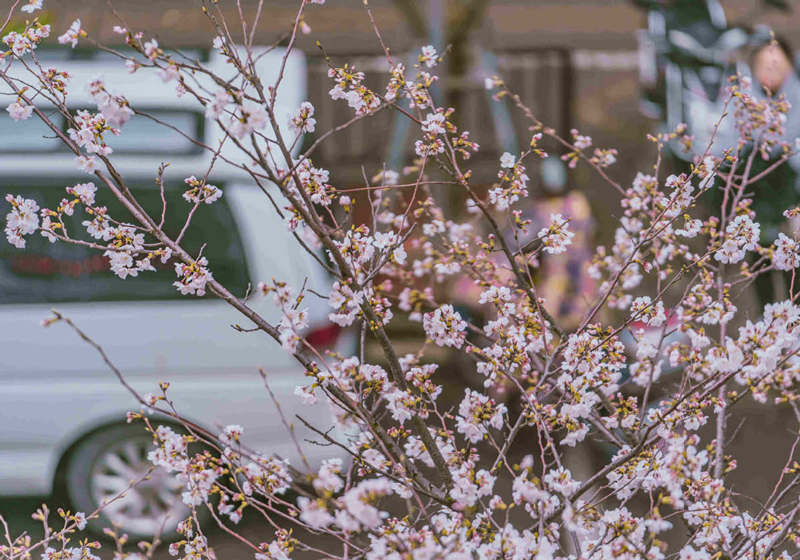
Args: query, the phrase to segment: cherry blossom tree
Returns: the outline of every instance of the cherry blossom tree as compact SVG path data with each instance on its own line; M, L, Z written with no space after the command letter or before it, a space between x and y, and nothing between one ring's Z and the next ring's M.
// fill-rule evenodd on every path
M800 380L800 311L794 279L800 256L798 240L783 233L774 243L762 243L757 215L750 208L758 180L796 153L797 146L782 139L787 103L780 97L759 100L744 76L731 79L726 110L717 123L735 122L739 141L723 150L694 145L685 128L651 136L656 163L645 172L609 169L616 161L615 149L595 147L591 137L574 129L563 135L547 126L495 75L485 80L496 101L513 105L532 131L528 148L497 161L497 178L487 190L476 184L468 165L479 145L453 122L454 109L436 106L431 92L442 55L425 45L414 68L396 60L374 27L386 58L386 84L368 84L363 73L350 65L329 67L330 95L357 122L385 109L400 112L416 125L415 162L405 170L377 169L366 187L369 222L355 221L354 206L362 202L313 162L314 149L338 130L320 131L311 146L294 156L293 147L318 126L309 101L296 108L289 133L280 128L275 101L285 73L266 84L253 70L261 50L247 40L259 20L225 21L215 1L200 1L215 37L211 47L226 57L236 76L228 80L212 73L199 61L165 50L143 30L114 27L133 53L100 46L133 72L155 72L181 96L189 96L224 132L224 144L236 147L243 159L229 159L221 146L203 145L213 164L185 179L186 229L199 205L218 202L225 190L209 183L217 161L236 167L264 192L264 203L332 277L326 294L292 290L281 278L265 278L249 298L234 294L214 277L214 262L184 249L181 237L166 234L161 216L146 212L117 168L109 137L123 133L132 114L148 114L100 79L88 85L98 108L73 111L67 103L74 84L67 72L42 65L36 48L53 33L65 49L92 40L79 20L58 32L35 17L42 0L18 1L11 8L28 14L24 30L3 31L0 76L9 95L6 109L13 120L40 119L74 155L76 168L90 176L85 183L64 185L64 199L54 208L9 193L5 229L8 242L23 251L29 236L89 247L104 255L120 282L166 264L175 269L174 288L187 298L211 294L231 305L302 364L308 381L295 390L299 403L329 403L334 426L309 426L324 443L339 447L348 459L296 465L248 449L242 428L233 424L214 434L180 417L172 405L167 381L153 394L135 395L143 407L183 423L186 433L153 424L145 413L130 412L155 438L150 462L175 474L184 485L183 501L193 509L168 551L182 558L214 558L198 512L205 511L259 560L285 559L306 551L323 558L450 559L604 558L693 560L797 557L800 534L800 464L795 459L796 440L768 498L758 503L741 500L726 481L737 460L726 452L728 411L745 398L769 407L792 407L800 424L797 387ZM549 225L536 232L519 207L529 195L529 162L548 157L551 142L569 167L588 166L621 203L613 244L597 247L587 271L597 282L579 327L565 331L538 292L535 271L541 259L569 251L573 240L569 215L553 214ZM100 545L80 534L97 512L59 512L63 523L54 529L47 507L34 514L46 528L42 541L5 534L2 558L96 559ZM332 321L361 333L362 350L354 356L319 350L305 338L308 321L303 299L325 297ZM438 346L466 355L483 388L468 388L455 408L443 406L440 364L428 358ZM767 303L756 316L743 317L733 296L759 275L777 269L791 276L789 299ZM426 337L416 353L401 355L387 329L398 315L420 323ZM565 454L599 442L613 450L608 461L586 474L571 472ZM466 317L454 304L449 286L458 278L474 285L485 321ZM672 141L682 141L696 156L687 173L665 176L661 152ZM258 541L236 534L236 524L247 510L264 517L264 533ZM466 196L466 207L449 216L432 197L434 189L453 189ZM324 10L324 0L300 0L285 57L294 50L306 10ZM64 322L95 347L126 388L125 376L79 326L57 312L44 323ZM251 305L251 298L271 298L283 318L268 323ZM110 528L118 558L153 556L155 545L144 543L141 553L124 552L125 536ZM383 354L375 363L365 363L363 340L374 339ZM134 219L128 223L106 211L109 199L121 203ZM754 176L753 161L776 156L773 167ZM64 217L83 215L82 231L69 231ZM501 396L511 392L520 398L513 410ZM326 535L336 546L318 547L317 535ZM709 214L698 202L721 199ZM69 123L65 131L51 118L54 111ZM164 165L152 172L163 189ZM625 349L624 334L635 340L635 352ZM786 208L787 220L800 214L800 208ZM365 1L363 17L375 22ZM449 179L430 180L433 170Z

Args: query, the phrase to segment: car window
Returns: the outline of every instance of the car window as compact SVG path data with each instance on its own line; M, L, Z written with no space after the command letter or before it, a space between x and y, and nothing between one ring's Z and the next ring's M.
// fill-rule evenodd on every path
M202 152L202 147L193 143L191 139L202 139L204 122L203 115L189 111L143 109L159 121L154 120L142 115L134 115L125 125L125 133L118 136L105 135L107 143L117 154L124 153L140 153L144 154L153 153L185 154L195 152Z
M42 44L37 50L37 56L42 64L48 63L70 61L92 61L102 65L120 66L122 62L120 56L127 58L137 58L141 55L134 49L126 45L110 45L117 54L113 54L107 51L80 45L72 49L65 49L55 45ZM182 59L185 57L191 60L196 60L207 62L210 53L209 49L194 48L175 50L176 55Z
M202 148L192 141L203 139L205 122L202 114L187 110L142 108L152 119L142 115L135 115L125 124L125 133L118 136L107 134L104 138L116 154L159 154L182 155L202 152ZM58 139L51 129L38 118L32 118L21 121L13 122L7 112L3 111L0 115L0 131L12 133L14 141L7 141L0 144L0 153L63 152L67 152L67 146ZM64 117L52 110L47 116L65 133L67 128ZM0 132L0 137L6 136Z
M29 118L25 120L14 122L5 110L0 115L0 131L5 132L0 136L3 140L0 152L7 153L53 152L62 149L63 143L47 125L40 118ZM64 129L64 121L60 114L47 114L56 126Z
M26 249L16 249L5 239L0 240L0 304L179 299L183 298L172 284L177 278L172 263L161 264L157 258L151 261L157 270L121 280L109 270L107 259L97 250L58 241L52 244L38 233L27 237ZM190 254L198 255L201 249L215 278L235 294L244 295L249 281L244 250L236 222L224 196L212 204L199 206L181 244ZM12 193L36 200L40 207L55 208L65 195L63 187L80 181L58 185L0 179L0 194ZM192 206L182 198L182 185L168 185L165 191L167 206L164 229L175 240ZM153 216L160 216L162 207L160 192L155 186L131 186L132 191L142 206ZM120 221L135 223L134 219L111 194L98 189L98 203L107 206L109 215ZM72 217L65 216L65 225L74 238L88 239L82 223L88 216L78 207Z

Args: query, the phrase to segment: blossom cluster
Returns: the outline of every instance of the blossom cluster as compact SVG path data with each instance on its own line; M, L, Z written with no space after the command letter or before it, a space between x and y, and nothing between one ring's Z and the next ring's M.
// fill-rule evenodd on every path
M211 45L237 76L192 86L201 69L140 33L116 29L138 56L120 52L120 62L137 72L154 72L223 129L226 146L240 151L246 163L237 167L265 192L264 218L283 223L296 243L327 274L328 284L297 287L275 275L239 298L217 281L202 250L194 255L164 229L164 207L149 215L127 188L106 135L125 134L125 124L142 111L101 79L86 84L98 110L70 110L70 76L60 70L29 67L31 86L0 76L11 91L6 109L15 121L35 116L54 126L38 108L37 89L68 118L65 140L93 181L67 185L63 199L51 209L19 195L7 194L6 239L19 250L37 233L51 243L78 244L99 252L120 279L155 270L156 259L176 272L175 288L185 296L219 295L290 354L306 377L293 383L295 401L279 403L288 438L303 447L285 410L296 411L317 444L339 453L316 463L288 461L247 446L247 430L235 423L211 431L180 416L180 406L163 395L141 397L142 407L173 423L154 427L146 414L130 413L148 426L154 440L148 461L180 482L180 499L194 514L180 523L169 553L188 559L214 556L197 511L205 509L230 533L250 510L269 519L266 537L248 547L256 560L286 560L298 551L319 553L316 534L330 538L328 557L378 559L592 559L699 560L753 558L787 560L798 554L800 467L791 450L768 495L744 501L730 479L738 464L730 451L729 411L747 398L758 406L796 410L800 399L800 310L795 272L800 264L800 241L789 223L800 211L786 208L786 222L775 240L766 239L753 204L761 178L751 173L753 157L789 158L795 148L783 140L788 103L780 95L765 101L751 93L746 78L733 78L726 92L738 140L720 156L703 146L688 169L668 175L657 165L618 181L610 177L618 154L614 148L595 148L591 136L571 129L566 138L536 119L498 76L485 80L498 102L513 101L531 134L527 149L501 154L485 177L461 167L480 147L458 124L457 108L439 105L435 73L448 54L426 45L407 67L387 54L386 87L374 86L352 65L329 62L330 98L345 101L355 121L389 109L414 124L412 160L406 168L364 165L364 188L343 187L335 169L319 167L301 141L320 127L315 107L307 100L289 115L289 139L275 125L281 79L265 85L253 73L254 48L235 49L227 27L206 10L215 37ZM579 295L585 305L579 323L567 326L558 306L543 296L543 263L570 256L582 242L569 211L554 211L542 224L529 217L534 185L527 173L551 151L560 153L567 170L586 165L620 201L619 219L606 242L596 247L584 273L597 282ZM211 166L184 179L184 232L198 208L222 198ZM316 347L308 330L317 317L309 299L318 298L330 323L352 329L359 347ZM4 36L4 59L19 66L51 29L35 21ZM69 536L86 525L86 514L66 514L60 550L43 542L43 558L96 558L94 544L68 545ZM788 291L748 312L738 295L759 275L783 275ZM690 145L685 126L650 137L659 163L671 140ZM331 413L326 425L307 425L302 407L323 407ZM73 47L86 33L77 20L58 40ZM25 558L24 538L0 547L0 556ZM133 216L124 222L108 214L111 201L120 202ZM418 334L406 348L392 338L397 327ZM66 217L78 214L83 230L68 232ZM293 32L306 27L303 2ZM215 163L223 149L204 145ZM42 6L34 0L21 8L31 14ZM164 165L153 171L163 189ZM605 455L599 466L588 458Z

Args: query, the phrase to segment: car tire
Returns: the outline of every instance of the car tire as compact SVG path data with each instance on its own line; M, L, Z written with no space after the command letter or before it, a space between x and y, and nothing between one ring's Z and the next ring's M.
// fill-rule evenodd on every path
M104 505L97 517L88 521L89 530L100 535L104 529L119 525L119 531L135 539L151 539L158 535L162 538L176 537L177 524L192 512L181 500L182 485L176 476L159 467L146 478L134 486L130 482L143 479L151 465L147 459L147 453L153 446L152 436L140 425L119 424L100 429L83 438L73 449L66 463L64 478L66 495L74 510L88 515Z

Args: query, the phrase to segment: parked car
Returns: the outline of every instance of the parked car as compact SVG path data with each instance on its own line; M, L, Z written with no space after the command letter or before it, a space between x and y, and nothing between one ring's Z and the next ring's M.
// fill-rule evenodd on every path
M0 242L0 495L46 495L61 485L75 510L89 512L124 489L148 469L146 455L153 441L140 425L125 424L126 412L140 407L94 350L63 322L44 329L41 324L53 307L69 318L99 344L137 392L158 394L158 381L170 381L169 394L179 413L214 432L232 422L245 428L243 443L254 449L279 455L300 466L296 451L257 369L263 368L288 420L295 422L298 440L313 436L293 419L300 401L292 392L303 380L303 370L280 346L261 332L238 332L231 325L249 326L245 318L226 303L213 297L181 296L172 285L176 275L170 265L123 281L113 276L103 255L93 250L32 236L25 251ZM185 247L196 254L202 247L215 278L241 298L259 282L275 278L293 285L324 289L326 273L295 241L270 207L263 193L231 166L216 168L210 180L224 191L220 201L200 207L185 237ZM185 137L135 115L115 140L113 160L144 207L160 213L161 201L154 179L159 162L168 161L166 230L176 236L190 207L181 197L184 176L205 174L210 156ZM14 124L3 110L0 119L0 191L35 199L43 207L53 207L64 196L64 187L91 180L76 169L73 155L62 149L36 118ZM219 128L203 119L202 108L174 95L172 87L151 73L128 74L121 62L101 53L87 57L84 52L81 59L58 61L59 68L70 72L75 93L70 99L75 108L93 106L87 89L79 86L100 74L113 92L124 93L135 107L149 110L191 136L212 145L221 138ZM168 532L186 511L180 500L177 480L158 471L145 483L132 489L103 512L100 524L118 523L127 533L145 538L159 531L165 515L169 515ZM280 113L286 116L304 100L304 58L293 53L279 97ZM309 307L311 339L330 346L337 343L338 327L328 323L326 302L309 296L303 303ZM276 49L258 60L259 72L267 79L276 72L284 52ZM332 425L327 405L302 408L303 417L323 427ZM280 318L270 298L251 298L250 303L271 322ZM108 192L101 200L116 219L125 219L124 210ZM304 451L312 463L332 453L329 447L309 446ZM211 53L206 64L224 75L225 61ZM79 230L82 217L75 214L73 231Z

